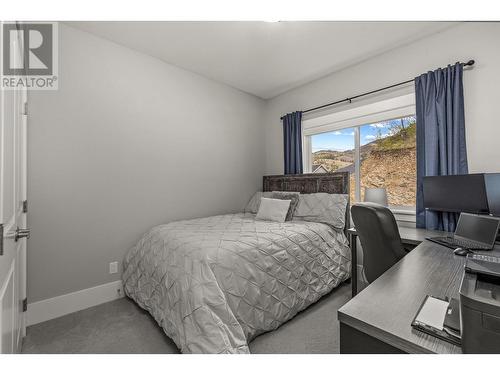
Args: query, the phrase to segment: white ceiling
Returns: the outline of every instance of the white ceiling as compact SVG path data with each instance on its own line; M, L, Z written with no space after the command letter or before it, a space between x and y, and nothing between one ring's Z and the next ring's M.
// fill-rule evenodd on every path
M291 89L382 53L453 26L451 22L68 22L68 24L152 56L174 65L226 84L265 99L271 98Z

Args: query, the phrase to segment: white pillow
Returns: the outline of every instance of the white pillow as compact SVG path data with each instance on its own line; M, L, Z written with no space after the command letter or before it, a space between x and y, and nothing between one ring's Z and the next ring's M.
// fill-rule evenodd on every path
M287 200L266 198L262 197L258 211L255 219L279 222L284 223L290 206L291 200Z
M247 204L244 210L245 213L249 213L256 214L258 211L260 204L261 198L263 197L267 198L271 198L273 193L274 192L256 192Z

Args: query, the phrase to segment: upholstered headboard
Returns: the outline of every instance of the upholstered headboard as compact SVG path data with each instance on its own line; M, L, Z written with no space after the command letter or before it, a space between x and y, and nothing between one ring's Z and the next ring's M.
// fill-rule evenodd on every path
M316 174L280 175L263 176L263 191L288 191L299 192L302 194L306 194L322 192L333 194L349 194L349 172L340 172L336 173ZM346 225L344 229L346 231L350 225L350 209L349 202L346 211Z

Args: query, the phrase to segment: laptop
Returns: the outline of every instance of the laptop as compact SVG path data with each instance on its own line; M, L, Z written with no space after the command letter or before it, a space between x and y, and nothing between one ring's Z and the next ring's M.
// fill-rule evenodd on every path
M434 237L428 238L429 240L454 249L457 248L461 248L475 250L489 250L493 249L500 226L500 218L490 216L461 213L457 225L455 232L452 236Z

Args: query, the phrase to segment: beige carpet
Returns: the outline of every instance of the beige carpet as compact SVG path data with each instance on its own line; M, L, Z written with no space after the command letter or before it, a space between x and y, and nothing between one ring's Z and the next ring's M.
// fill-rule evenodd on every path
M178 349L151 317L148 313L141 309L129 299L123 298L118 300L97 306L29 327L22 348L22 353L179 353ZM339 353L339 328L336 311L350 299L350 284L344 284L274 331L263 334L250 343L251 353Z

